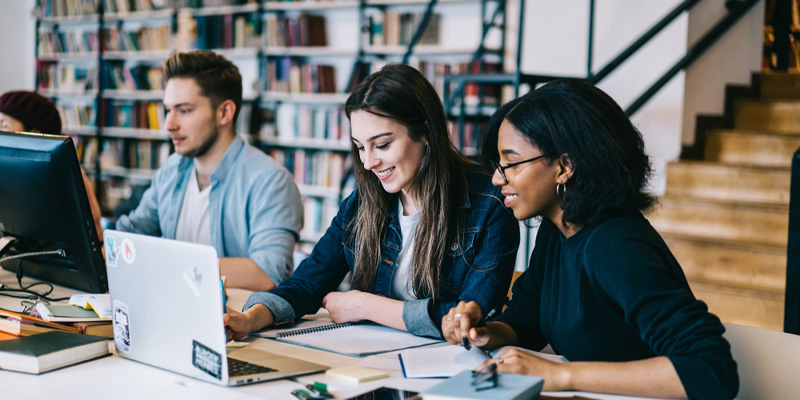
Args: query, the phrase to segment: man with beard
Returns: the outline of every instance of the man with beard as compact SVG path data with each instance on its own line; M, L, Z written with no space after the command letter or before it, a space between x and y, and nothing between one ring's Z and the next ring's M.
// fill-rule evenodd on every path
M289 172L264 153L248 144L235 131L234 126L242 103L242 79L237 67L224 57L209 51L198 51L187 53L177 53L163 63L166 84L163 102L166 115L165 123L176 152L168 158L158 170L137 208L128 215L120 218L115 226L119 230L211 245L215 247L219 255L220 274L227 277L226 286L262 291L272 289L292 273L292 252L302 227L303 210L299 192Z

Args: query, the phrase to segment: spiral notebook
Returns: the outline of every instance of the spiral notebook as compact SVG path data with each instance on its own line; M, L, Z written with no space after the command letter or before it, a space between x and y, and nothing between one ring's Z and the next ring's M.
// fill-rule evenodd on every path
M258 333L259 336L270 338L281 341L354 357L359 357L417 347L442 342L435 339L415 336L409 333L388 327L365 321L337 324L329 320L319 319L309 319L290 329L271 330Z

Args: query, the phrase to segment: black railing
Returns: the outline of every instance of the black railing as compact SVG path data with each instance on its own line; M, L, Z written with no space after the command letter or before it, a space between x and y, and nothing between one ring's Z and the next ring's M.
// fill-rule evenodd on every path
M679 72L686 69L737 23L759 0L745 0L737 2L722 19L689 49L684 56L632 103L626 110L627 115L633 115ZM589 37L587 49L587 76L582 78L595 85L602 81L668 26L679 16L697 4L701 0L685 0L661 19L657 23L596 73L592 72L594 12L594 1L590 1L589 24ZM445 109L449 111L457 98L463 97L464 83L496 83L513 85L515 97L519 95L519 85L528 83L532 88L537 84L561 78L567 78L567 76L521 74L519 71L523 34L521 30L517 48L517 57L516 72L504 74L488 74L495 80L482 78L482 74L445 75L445 94L444 99ZM525 22L521 19L524 14L524 0L520 0L522 11L520 26ZM452 93L447 92L451 84L457 84Z

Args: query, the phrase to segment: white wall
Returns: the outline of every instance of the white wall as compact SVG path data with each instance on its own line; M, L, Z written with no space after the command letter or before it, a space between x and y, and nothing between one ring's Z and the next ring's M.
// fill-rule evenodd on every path
M589 0L568 0L556 2L544 0L527 0L526 5L522 61L522 72L563 76L586 77L587 71ZM684 14L678 18L612 74L598 85L625 109L685 53L688 27L688 16ZM595 3L594 40L592 70L596 73L682 1L676 0L648 1L600 0ZM671 80L662 91L634 115L633 120L642 133L655 168L653 187L654 192L663 194L665 181L665 162L679 157L683 95L683 73ZM509 17L514 30L517 26L518 2L514 1Z
M682 126L682 143L693 144L695 135L695 117L699 114L722 114L724 106L724 92L726 84L750 84L751 73L760 71L764 12L764 1L756 5L724 36L702 57L696 61L686 73L685 88L684 116ZM724 0L704 0L694 8L689 18L688 33L688 43L693 44L725 14Z
M16 89L33 90L35 83L35 64L34 60L35 30L35 21L31 14L36 0L0 0L0 51L0 55L4 58L0 64L0 93Z

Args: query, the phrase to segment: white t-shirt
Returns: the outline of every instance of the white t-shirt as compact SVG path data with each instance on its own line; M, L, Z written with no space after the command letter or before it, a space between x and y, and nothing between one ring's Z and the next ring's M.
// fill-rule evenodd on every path
M200 192L196 170L192 170L190 181L187 186L181 211L178 219L176 233L176 239L182 241L211 245L210 230L209 203L209 196L211 185L209 185Z
M398 211L402 240L402 247L400 251L396 262L395 269L392 279L391 297L394 299L405 300L415 300L416 296L411 285L411 262L413 257L414 243L416 232L416 228L419 222L419 212L409 216L405 216L402 202L398 201L399 204Z

